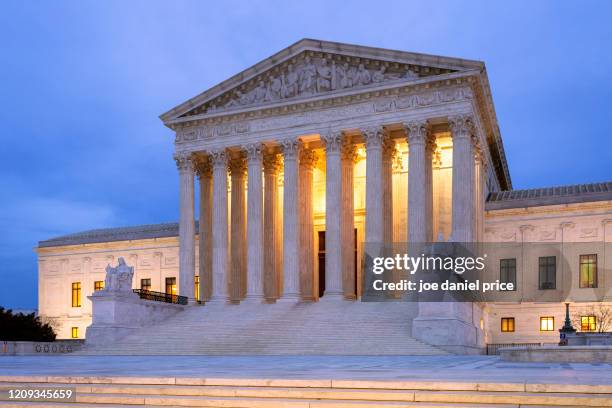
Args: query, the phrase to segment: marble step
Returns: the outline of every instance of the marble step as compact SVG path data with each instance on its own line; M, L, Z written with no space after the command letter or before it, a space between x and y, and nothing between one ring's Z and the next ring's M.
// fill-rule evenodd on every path
M21 403L0 401L2 407L103 406L109 408L123 406L237 407L272 408L302 407L306 408L415 407L560 407L612 407L612 386L568 384L480 383L471 383L400 381L335 380L236 379L149 377L0 377L0 390L12 387L69 386L75 387L77 394L77 403Z

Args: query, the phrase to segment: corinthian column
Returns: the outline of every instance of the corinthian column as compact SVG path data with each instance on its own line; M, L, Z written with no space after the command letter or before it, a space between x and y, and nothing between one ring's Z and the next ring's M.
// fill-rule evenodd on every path
M200 191L198 228L199 232L199 249L198 253L199 259L199 285L200 301L205 301L209 300L212 294L212 213L213 203L212 168L210 156L197 156L195 163L195 168L199 178Z
M325 144L326 164L326 180L325 237L325 298L341 298L343 294L342 277L343 268L342 233L342 226L343 220L342 213L345 209L343 205L343 170L341 154L342 140L342 131L331 131L321 137Z
M366 142L366 237L365 241L368 243L381 243L384 238L384 233L383 194L383 167L382 163L383 143L386 137L383 127L367 128L363 132Z
M264 195L263 234L264 294L267 300L272 301L278 297L279 293L278 285L280 272L279 267L280 255L277 250L279 237L279 230L277 209L278 205L278 171L281 164L277 153L267 152L263 158L264 182Z
M408 187L409 241L413 243L431 242L433 240L432 233L433 214L432 210L433 198L432 175L432 156L434 145L426 121L415 121L407 124L406 129L408 135L409 153Z
M486 170L486 161L482 149L478 145L475 154L475 204L474 208L475 214L475 240L478 242L484 242L484 210L486 195L485 196Z
M300 197L298 173L299 161L299 153L301 149L301 141L293 139L287 139L282 142L282 147L284 158L283 227L283 291L282 300L299 301L299 274L300 268L299 247L300 243L299 224L299 205Z
M451 240L455 242L472 242L474 234L473 227L473 211L472 211L474 196L473 192L474 178L474 154L472 142L473 126L473 122L471 116L467 115L458 115L453 117L449 118L453 144L452 194L452 229Z
M246 146L248 165L247 226L247 299L259 302L263 302L263 272L264 264L263 205L262 159L262 146L258 144Z
M246 162L243 152L238 152L230 160L229 165L231 177L231 236L230 240L231 248L231 297L233 302L239 302L246 294L246 264L247 258L246 235L246 215L245 188Z
M300 262L300 266L301 290L303 299L309 301L313 300L318 297L318 281L314 275L314 222L312 196L313 182L313 168L317 160L317 154L311 149L304 149L300 152L299 175L299 191L300 195L299 206L299 218L300 252L299 256Z
M382 159L382 189L383 223L383 241L387 244L391 244L393 241L393 179L393 162L396 152L395 142L390 139L386 139L383 144Z
M227 276L229 268L229 248L228 225L228 197L227 174L227 157L224 149L211 152L213 168L213 213L212 222L213 226L212 231L212 277L213 281L212 290L211 301L216 302L229 300L227 282Z
M180 212L179 217L179 294L188 297L189 301L194 301L195 247L194 193L194 175L193 164L191 154L185 153L177 153L175 159L179 172L179 186L180 190L179 199Z
M340 215L341 219L341 241L342 263L343 291L345 299L355 299L357 295L356 290L357 285L355 273L355 257L354 208L354 180L355 148L348 136L344 135L341 152L342 168L342 210Z

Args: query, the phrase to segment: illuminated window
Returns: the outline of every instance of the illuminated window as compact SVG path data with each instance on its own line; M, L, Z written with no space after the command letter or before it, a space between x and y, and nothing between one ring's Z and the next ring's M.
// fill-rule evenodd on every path
M514 332L515 330L515 318L511 317L504 317L506 318L501 318L501 331L504 332Z
M591 332L596 331L596 316L590 315L588 316L581 316L581 331L586 332Z
M140 289L144 291L150 291L151 289L151 279L149 278L145 278L147 279L141 279L140 284L141 282Z
M554 329L554 317L540 317L540 331L553 331Z
M539 290L556 289L556 256L549 256L547 257L539 257Z
M79 282L73 282L72 285L72 307L81 307L81 283Z
M176 285L176 278L174 277L169 277L165 279L165 293L168 294L176 295L177 290Z
M513 283L513 290L516 290L516 258L511 258L509 259L500 259L500 282L505 283Z
M597 288L597 254L590 254L588 255L580 255L579 261L580 271L580 275L579 288Z
M104 289L105 282L103 281L94 281L94 291L100 291Z
M200 301L200 279L199 275L195 275L194 280L194 287L195 285L194 291L196 300Z
M79 338L79 331L78 327L72 327L71 330L71 338L75 339L78 338Z

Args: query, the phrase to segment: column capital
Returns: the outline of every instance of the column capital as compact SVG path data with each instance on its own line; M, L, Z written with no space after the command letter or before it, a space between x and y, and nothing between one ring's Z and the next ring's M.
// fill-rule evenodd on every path
M341 159L352 162L352 163L356 163L358 158L357 150L355 146L350 139L345 136L344 141L341 148Z
M283 154L286 159L295 159L298 155L303 146L303 144L299 138L297 139L293 138L289 138L281 141L281 147Z
M250 144L243 146L243 150L246 154L247 159L249 163L252 161L261 161L263 157L264 146L260 143L252 143L254 144Z
M386 130L383 126L372 126L361 129L361 133L365 139L366 149L371 148L382 148L384 141L388 138L388 134Z
M343 132L338 130L330 130L326 133L321 135L321 139L325 145L326 154L335 153L340 153L343 144L344 138Z
M263 167L264 173L269 174L276 174L279 170L281 166L281 161L278 153L272 152L265 152L263 155Z
M201 178L210 178L212 175L212 166L211 155L199 154L194 156L194 168L197 175Z
M214 168L220 168L218 167L225 168L227 165L227 160L228 158L225 149L216 149L218 150L214 150L210 151L210 155L212 164Z
M300 152L300 166L302 167L313 168L316 163L318 159L318 156L314 150L310 149L302 149Z
M429 123L425 120L416 120L405 123L404 127L407 134L407 140L410 145L421 144L425 144L430 136L429 127Z
M466 114L461 115L456 115L448 117L448 120L451 131L452 138L470 138L474 131L474 120L472 115Z
M389 138L388 138L383 141L382 149L383 155L383 159L393 160L397 154L396 145L395 141Z
M246 157L245 152L241 151L231 156L228 160L228 166L231 176L235 177L236 176L240 177L246 175L247 165Z
M191 152L178 152L174 154L174 159L176 163L178 171L184 172L193 170L193 156Z

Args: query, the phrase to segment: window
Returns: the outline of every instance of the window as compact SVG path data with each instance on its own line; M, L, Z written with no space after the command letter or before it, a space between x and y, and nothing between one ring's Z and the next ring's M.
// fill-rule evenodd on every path
M194 280L194 284L195 288L194 289L195 299L199 301L200 299L200 279L199 275L195 275Z
M78 338L79 338L79 332L78 327L72 327L71 330L71 338L75 339Z
M500 259L500 282L505 283L513 283L513 290L516 290L516 258L511 258L509 259Z
M504 317L506 318L501 318L501 331L504 332L514 332L515 330L515 318L511 317Z
M540 331L553 331L554 329L554 317L540 317Z
M165 279L165 293L168 294L176 295L176 278L174 277L169 277Z
M144 291L150 291L151 289L151 279L149 278L145 279L141 279L140 284L141 282L140 289Z
M590 254L588 255L580 255L579 262L579 269L580 273L579 288L597 288L597 254Z
M72 307L81 307L81 283L79 282L73 282L72 285Z
M592 315L588 315L590 316L581 316L581 331L586 332L591 332L596 331L596 316Z
M104 289L105 282L103 281L94 281L94 291L100 291Z
M556 256L549 256L547 257L539 257L539 290L556 289Z

